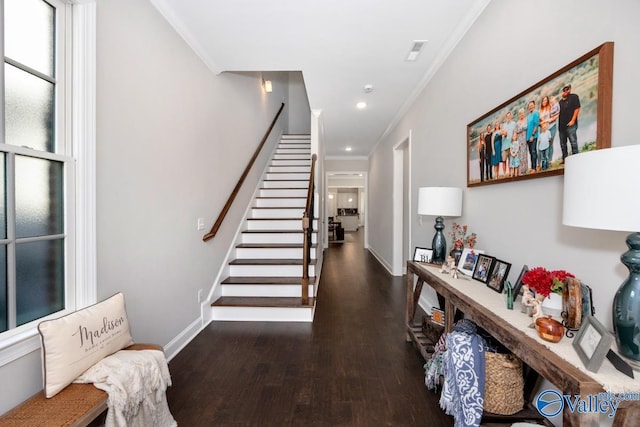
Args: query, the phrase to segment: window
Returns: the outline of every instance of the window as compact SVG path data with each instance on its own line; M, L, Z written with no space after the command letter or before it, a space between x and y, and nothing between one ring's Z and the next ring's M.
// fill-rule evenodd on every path
M60 0L0 0L0 16L4 24L0 28L0 49L5 60L0 73L2 102L0 106L0 238L0 366L39 346L35 325L44 318L56 317L95 301L95 267L81 251L95 252L94 236L95 232L95 201L91 184L95 179L95 169L91 162L95 141L93 121L95 81L91 74L95 58L95 4L88 2L72 5ZM83 268L78 267L79 260L83 260ZM83 279L82 287L76 284Z

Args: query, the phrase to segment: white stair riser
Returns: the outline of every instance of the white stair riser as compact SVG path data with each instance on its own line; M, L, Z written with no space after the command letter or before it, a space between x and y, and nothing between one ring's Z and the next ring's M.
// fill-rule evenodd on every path
M302 265L230 265L230 276L247 277L302 277ZM309 276L315 276L315 265L309 265Z
M290 243L303 244L303 232L297 233L242 233L242 243ZM312 236L312 243L317 243L317 233L314 232Z
M225 296L250 297L301 297L302 289L301 284L279 285L240 285L224 284L222 287L222 295ZM308 295L313 297L313 286L309 285Z
M256 201L256 206L259 207L305 207L306 203L306 198L285 199L287 198L257 198Z
M269 166L268 173L278 172L291 173L305 173L307 179L309 178L310 168L309 166Z
M285 188L286 189L279 188L274 189L262 189L258 192L260 197L279 197L283 198L296 197L307 197L308 190L304 188L297 189L293 189Z
M313 322L314 308L281 308L259 307L212 307L212 319L219 321L271 321L294 322Z
M312 165L310 160L282 159L280 160L276 159L277 160L272 160L270 165L275 166L308 166Z
M303 252L302 248L236 248L236 258L239 259L302 259ZM311 258L316 258L316 248L310 248Z
M309 160L311 160L311 149L307 148L302 148L294 147L288 146L290 147L280 147L276 148L276 152L274 154L273 159L285 159L288 157L305 157Z
M311 155L308 149L306 153L301 151L296 148L292 148L290 149L284 150L283 149L281 153L277 153L273 155L273 160L304 160L311 161Z
M305 173L304 172L296 173L287 172L285 173L267 173L266 178L268 180L300 180L300 179L309 181L309 172Z
M271 220L267 219L253 220L248 220L247 223L248 224L247 229L250 230L291 230L302 229L302 218L298 219L288 220ZM313 227L316 231L318 226L317 220L313 220Z
M309 182L307 178L306 180L299 180L301 181L291 180L292 181L284 180L273 181L267 180L263 181L263 188L299 188L308 189Z
M304 207L297 208L281 208L259 209L253 208L251 212L251 217L254 218L302 218L304 211Z
M308 134L283 134L281 137L281 141L285 140L299 140L310 141L310 135Z

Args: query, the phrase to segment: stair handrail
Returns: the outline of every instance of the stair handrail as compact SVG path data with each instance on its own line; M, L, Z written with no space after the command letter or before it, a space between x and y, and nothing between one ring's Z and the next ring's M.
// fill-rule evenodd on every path
M309 182L305 207L302 220L303 236L303 255L302 278L301 282L302 290L302 304L304 305L308 304L309 298L309 267L311 255L311 244L313 231L314 191L315 164L318 156L314 153L311 158L311 165Z
M216 235L231 206L242 186L260 152L268 138L286 103L282 102L280 107L274 118L249 162L245 168L243 173L237 183L226 202L216 221L209 232L203 236L203 241L207 241Z

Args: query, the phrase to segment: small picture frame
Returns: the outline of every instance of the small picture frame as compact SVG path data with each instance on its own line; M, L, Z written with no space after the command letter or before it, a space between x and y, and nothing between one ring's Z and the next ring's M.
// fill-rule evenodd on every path
M479 255L484 253L484 251L477 249L465 248L462 253L459 260L457 268L458 268L458 271L471 276L473 274L477 260Z
M523 277L526 272L529 271L529 267L526 265L524 265L514 285L513 290L513 297L514 301L516 300L519 295L523 285L522 280Z
M444 311L435 307L432 307L432 311L431 318L432 322L433 322L439 325L444 326L445 324Z
M478 257L475 268L473 273L472 278L477 280L483 283L487 284L491 274L491 271L495 258L491 256L480 254Z
M426 263L431 263L433 258L433 251L432 249L417 247L414 249L413 261L417 262Z
M583 363L587 369L592 372L597 372L601 365L609 350L614 338L612 334L593 316L588 316L583 319L583 322L577 334L572 343L575 350Z
M502 293L506 279L510 270L511 264L501 260L495 259L493 265L487 285L490 288L499 293Z

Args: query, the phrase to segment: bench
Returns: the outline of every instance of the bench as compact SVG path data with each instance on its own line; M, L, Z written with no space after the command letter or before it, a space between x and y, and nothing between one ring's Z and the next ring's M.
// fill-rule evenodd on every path
M25 426L87 426L107 409L108 396L106 392L95 387L91 384L80 384L72 383L50 399L45 397L44 390L38 393L0 417L0 427ZM125 350L142 350L149 349L162 351L163 347L153 344L133 344L125 348Z

